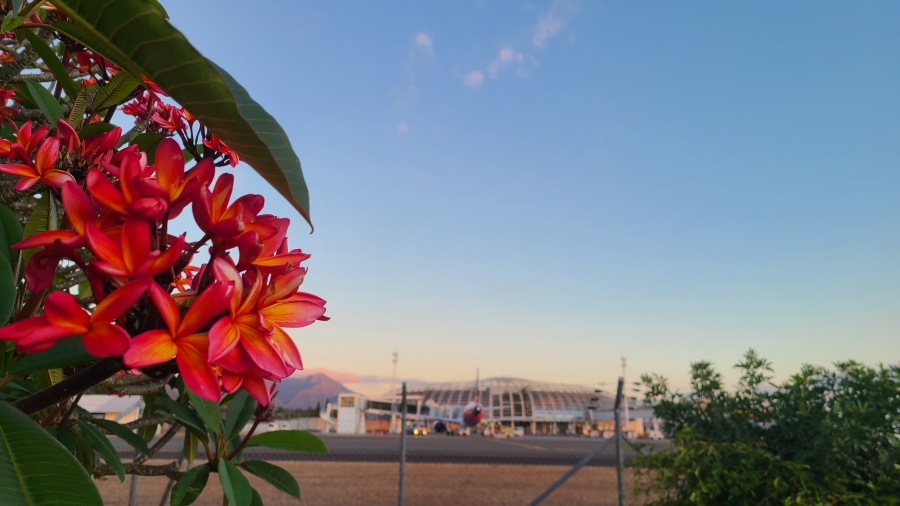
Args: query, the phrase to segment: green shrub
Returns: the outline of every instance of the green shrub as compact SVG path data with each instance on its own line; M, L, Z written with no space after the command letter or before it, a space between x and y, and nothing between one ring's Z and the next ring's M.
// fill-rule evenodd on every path
M673 439L671 448L638 458L635 463L639 470L637 489L653 505L795 505L850 504L881 505L900 504L900 366L871 368L852 361L835 364L835 371L808 365L781 385L768 384L770 363L750 350L736 367L743 371L736 389L730 392L723 387L720 374L707 362L692 363L692 387L689 393L670 392L666 379L656 375L643 375L648 401L654 403L656 416L662 419Z

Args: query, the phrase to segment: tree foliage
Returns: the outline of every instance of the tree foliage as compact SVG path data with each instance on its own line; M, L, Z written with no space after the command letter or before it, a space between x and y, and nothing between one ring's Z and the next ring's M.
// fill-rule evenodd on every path
M232 506L263 504L245 475L251 472L286 493L299 498L299 486L287 472L271 464L242 458L245 446L260 446L306 452L326 452L325 444L312 434L296 430L254 436L255 428L271 419L277 382L303 367L299 350L285 330L325 320L325 300L300 290L309 254L288 247L289 219L262 212L266 201L261 195L232 196L234 176L218 169L255 170L309 222L309 201L300 163L283 129L224 69L204 58L170 22L158 0L0 0L0 343L0 503L18 506L97 505L102 501L90 477L135 475L166 476L175 481L170 502L185 506L196 501L214 472ZM127 424L97 419L78 405L85 392L141 396L145 407L139 420ZM184 459L206 461L184 473L177 463L147 463L177 432L184 430ZM191 243L173 220L188 209L203 237ZM109 438L112 434L135 448L137 456L124 462Z
M780 385L770 384L772 365L751 349L736 366L742 373L735 390L726 390L719 375L708 361L692 363L690 392L671 392L665 378L654 375L642 375L647 401L654 404L655 415L664 421L667 432L674 437L671 448L636 459L640 472L638 490L647 496L651 505L823 505L838 504L889 505L900 503L900 366L870 367L851 361L837 363L833 369L807 365Z

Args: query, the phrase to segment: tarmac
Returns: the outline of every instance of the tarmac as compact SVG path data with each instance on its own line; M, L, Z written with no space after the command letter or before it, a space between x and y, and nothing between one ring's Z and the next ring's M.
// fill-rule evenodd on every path
M528 436L512 438L495 438L480 436L447 436L439 433L425 436L407 436L407 462L418 463L549 465L571 466L605 440L596 438L569 436ZM244 450L244 458L277 461L385 462L397 462L399 458L400 436L396 435L385 436L318 434L329 449L328 454L311 454L270 449L261 447L249 447ZM161 459L178 459L184 442L181 436L176 436L154 457ZM607 448L592 460L588 465L595 466L615 466L615 444L609 444ZM636 440L643 453L666 448L669 441ZM122 457L134 455L129 446L115 438L111 438ZM624 443L626 466L637 454L636 449ZM201 448L197 458L205 459Z

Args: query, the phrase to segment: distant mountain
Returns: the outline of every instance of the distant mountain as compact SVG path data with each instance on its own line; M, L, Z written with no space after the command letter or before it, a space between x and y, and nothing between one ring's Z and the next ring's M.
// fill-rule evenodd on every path
M340 393L354 393L339 382L319 373L286 378L277 386L278 393L275 402L277 406L286 409L308 409L315 408L318 403L323 409L330 398L333 402Z

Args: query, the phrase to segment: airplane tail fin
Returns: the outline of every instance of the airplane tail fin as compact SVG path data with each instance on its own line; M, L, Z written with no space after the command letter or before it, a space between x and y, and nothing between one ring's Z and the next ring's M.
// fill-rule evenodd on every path
M476 367L476 376L474 388L474 400L476 403L480 402L479 378L480 369Z

